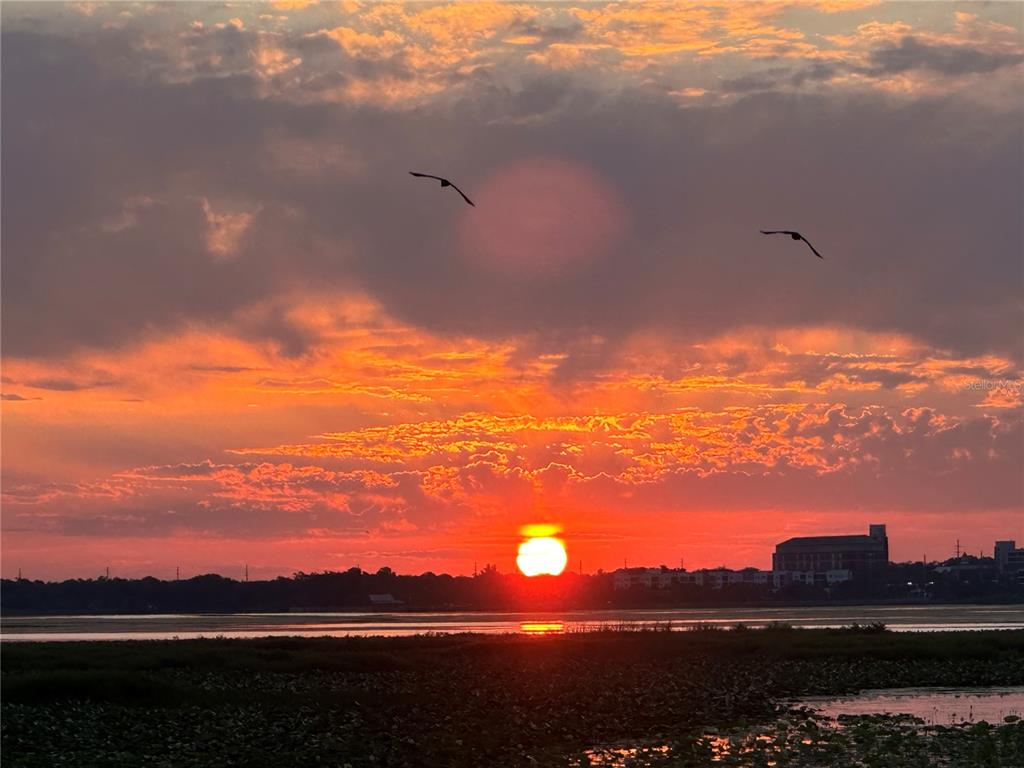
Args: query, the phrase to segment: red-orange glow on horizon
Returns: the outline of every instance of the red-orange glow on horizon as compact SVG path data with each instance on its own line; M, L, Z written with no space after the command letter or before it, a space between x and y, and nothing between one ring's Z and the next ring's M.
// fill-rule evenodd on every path
M971 512L978 543L1021 535L1012 481L1020 396L1013 361L994 354L947 357L916 337L836 326L750 327L687 344L687 337L652 328L607 349L589 336L582 348L599 352L600 366L566 383L555 373L575 352L534 346L528 336L450 338L404 324L368 294L326 291L293 295L244 310L254 324L278 311L319 341L311 353L293 358L266 344L200 323L114 349L81 348L61 358L4 358L4 519L37 527L4 531L5 576L30 563L32 577L79 577L98 561L127 576L212 572L236 574L236 563L248 561L252 573L273 576L303 570L391 567L400 572L466 572L476 559L514 570L515 544L572 530L573 570L676 562L685 554L687 567L769 567L773 543L792 535L856 532L866 524L864 510L890 504L887 496L857 479L878 465L901 479L904 508L885 512L893 531L894 557L917 556L961 535L955 515L942 516L960 488L1001 487L991 510ZM521 580L530 600L547 599L556 587L542 578ZM254 513L244 539L237 538L231 508ZM557 513L557 525L520 525ZM480 531L466 519L466 509L481 515ZM943 490L919 479L932 470ZM805 506L829 517L803 514Z
M550 537L556 537L561 531L561 527L551 524L527 524L520 527L520 535L527 538Z

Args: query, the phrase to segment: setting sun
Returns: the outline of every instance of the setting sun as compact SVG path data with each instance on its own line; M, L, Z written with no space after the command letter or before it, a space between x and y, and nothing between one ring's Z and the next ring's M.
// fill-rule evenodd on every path
M519 547L517 559L517 566L525 576L535 576L543 574L558 575L563 571L567 563L567 556L565 548L561 541L552 537L535 537L523 542Z

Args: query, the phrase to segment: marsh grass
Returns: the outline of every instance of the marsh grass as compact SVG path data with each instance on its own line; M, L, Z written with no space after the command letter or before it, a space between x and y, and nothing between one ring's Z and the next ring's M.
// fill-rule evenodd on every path
M287 638L6 644L2 660L2 743L5 766L99 765L121 766L150 765L189 766L234 764L283 768L313 765L569 765L593 744L634 740L677 745L674 755L691 755L706 726L740 729L778 721L788 699L811 694L840 694L871 687L1024 684L1024 631L896 634L857 627L833 630L704 628L688 631L615 625L542 637L461 635L401 638ZM957 750L992 749L1001 760L1024 725L1001 725L999 734L957 731ZM874 736L907 740L907 752L925 766L930 743L878 726Z
M3 682L3 701L27 704L44 704L57 701L89 701L115 703L133 706L174 706L186 701L188 692L182 687L154 675L114 670L64 670L33 671L5 678Z

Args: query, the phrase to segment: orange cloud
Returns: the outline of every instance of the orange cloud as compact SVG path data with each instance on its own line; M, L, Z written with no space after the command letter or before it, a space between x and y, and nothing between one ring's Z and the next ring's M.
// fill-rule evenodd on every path
M391 30L385 30L379 34L360 32L351 28L340 26L330 29L322 29L317 34L334 40L343 50L352 55L372 59L385 58L394 54L404 45L405 39L399 34Z

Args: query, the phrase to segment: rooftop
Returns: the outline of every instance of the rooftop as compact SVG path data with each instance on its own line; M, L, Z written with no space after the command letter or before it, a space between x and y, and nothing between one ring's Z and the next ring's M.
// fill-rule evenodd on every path
M791 547L793 548L826 546L830 547L845 546L877 546L883 540L866 535L859 534L856 535L820 536L812 537L795 537L777 544L777 548Z

